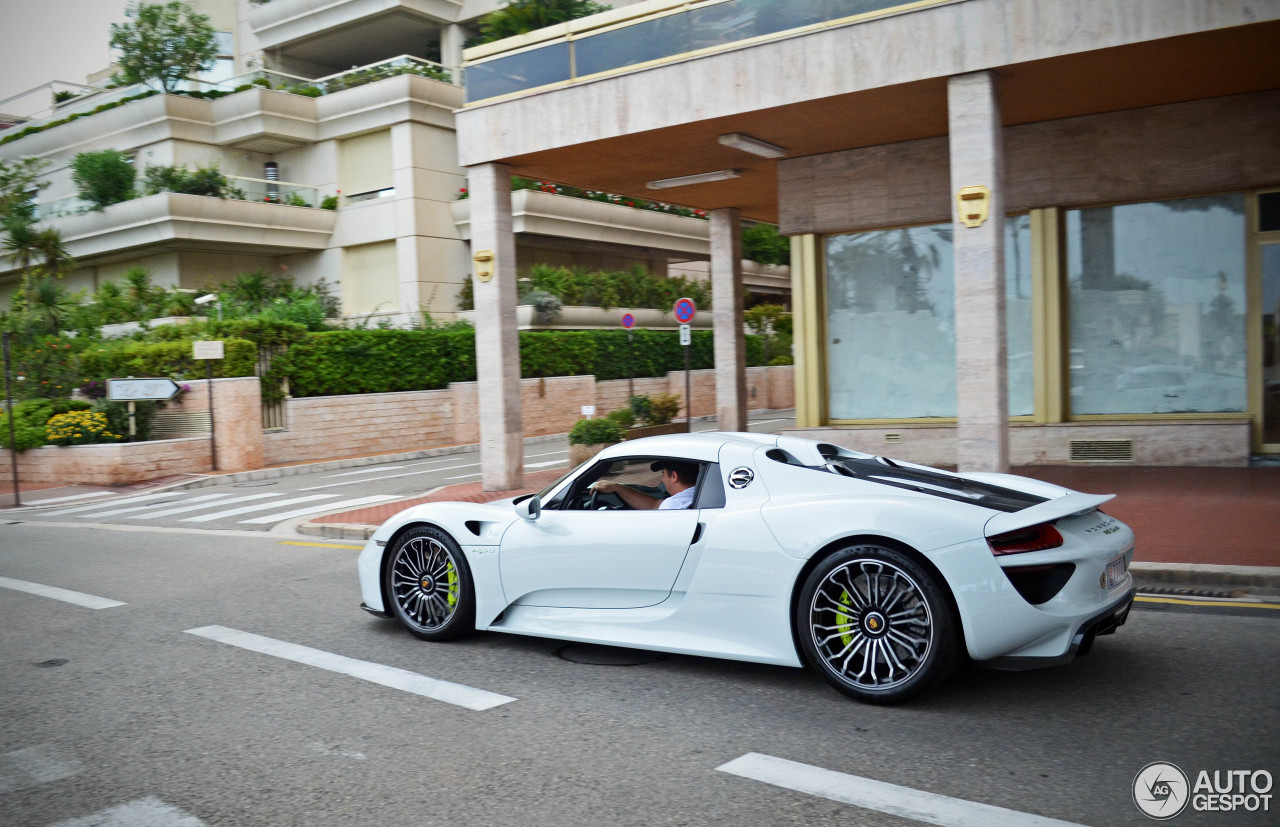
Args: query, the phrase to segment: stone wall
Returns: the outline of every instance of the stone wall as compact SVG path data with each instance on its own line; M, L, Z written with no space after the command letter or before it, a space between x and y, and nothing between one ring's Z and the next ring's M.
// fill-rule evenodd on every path
M207 473L212 469L208 437L187 438L136 443L123 443L61 447L46 446L21 452L18 456L18 471L20 484L51 484L126 485L180 473ZM12 482L11 462L8 450L0 449L0 479Z

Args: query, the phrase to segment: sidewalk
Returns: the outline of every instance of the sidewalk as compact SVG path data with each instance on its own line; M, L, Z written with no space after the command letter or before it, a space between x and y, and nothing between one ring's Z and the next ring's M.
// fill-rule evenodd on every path
M1141 564L1134 570L1156 578L1180 582L1226 582L1261 577L1280 586L1280 467L1216 468L1035 466L1012 469L1016 473L1090 493L1112 493L1118 496L1102 509L1133 527L1137 538L1134 562ZM485 493L478 482L443 487L421 497L316 518L298 528L304 533L355 540L365 540L379 524L405 508L425 502L446 501L487 502L537 491L554 481L564 469L527 473L523 489ZM1264 567L1274 569L1271 573L1234 571L1220 567Z

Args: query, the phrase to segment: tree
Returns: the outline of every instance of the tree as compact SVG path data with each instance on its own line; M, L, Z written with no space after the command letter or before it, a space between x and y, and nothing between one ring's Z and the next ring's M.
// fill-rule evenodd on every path
M746 224L741 231L742 254L743 258L765 264L783 265L790 264L790 242L788 238L778 234L775 225L763 223Z
M481 32L479 36L468 41L468 45L478 45L525 33L575 19L606 11L610 7L587 0L515 0L505 7L487 15L479 21Z
M112 25L110 45L119 51L120 78L127 84L157 81L165 92L171 92L187 77L205 70L213 64L217 54L216 33L208 17L180 0L173 0L165 4L146 4L133 0L125 13L130 22Z
M34 217L31 201L32 194L48 184L39 180L40 174L51 162L47 159L28 156L10 161L0 158L0 221L7 223L17 213L29 219Z

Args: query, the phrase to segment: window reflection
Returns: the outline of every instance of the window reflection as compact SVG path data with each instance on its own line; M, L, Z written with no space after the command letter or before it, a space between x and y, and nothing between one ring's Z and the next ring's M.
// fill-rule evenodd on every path
M830 236L826 240L829 418L834 419L877 419L955 417L957 409L952 224L946 224ZM1032 284L1030 219L1024 214L1005 221L1006 315L1010 415L1033 414Z
M1069 292L1070 406L1074 414L1131 414L1243 411L1246 405L1244 196L1234 195L1068 211L1066 217Z

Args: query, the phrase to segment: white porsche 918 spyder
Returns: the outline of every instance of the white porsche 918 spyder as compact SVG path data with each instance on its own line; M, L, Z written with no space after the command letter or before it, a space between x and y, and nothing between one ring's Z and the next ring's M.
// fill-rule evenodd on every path
M716 432L645 438L612 446L538 494L485 504L435 502L406 509L383 524L364 547L357 562L365 611L396 619L423 640L446 640L476 629L796 667L807 661L838 690L866 702L900 701L941 682L964 656L1000 668L1028 668L1067 662L1125 622L1135 593L1128 567L1135 545L1130 528L1097 508L1112 497L1088 495L1027 478L993 473L951 473L796 437ZM635 502L657 504L669 493L661 483L674 465L694 487L661 509L634 508Z

